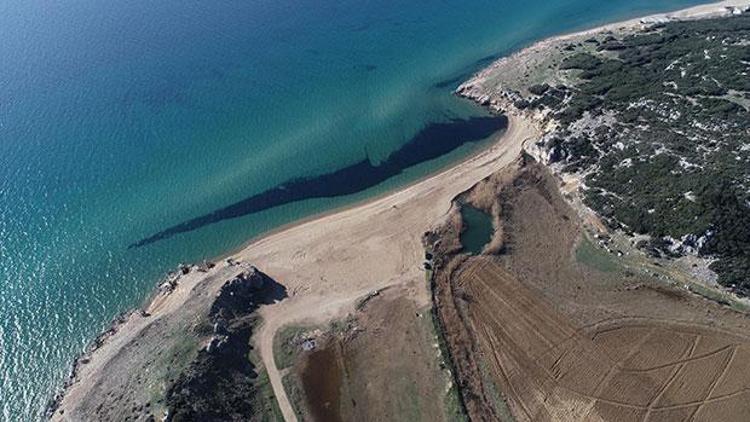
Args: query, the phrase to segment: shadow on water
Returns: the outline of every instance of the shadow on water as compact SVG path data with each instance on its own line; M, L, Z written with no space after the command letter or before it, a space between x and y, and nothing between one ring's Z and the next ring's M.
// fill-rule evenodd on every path
M479 141L506 127L508 119L504 116L493 116L489 117L474 117L467 119L455 119L445 123L433 123L423 129L401 148L390 154L383 162L373 165L368 158L354 164L332 172L313 177L292 179L270 189L204 215L175 225L130 245L129 248L140 247L225 220L242 217L286 204L307 199L343 196L353 194L375 186L417 164L437 158L454 150L466 143Z

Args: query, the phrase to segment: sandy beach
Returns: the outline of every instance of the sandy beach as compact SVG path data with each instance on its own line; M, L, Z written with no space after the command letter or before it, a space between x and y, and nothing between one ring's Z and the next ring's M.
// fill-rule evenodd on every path
M423 251L421 240L422 234L449 212L453 198L480 180L505 166L518 156L525 141L533 139L539 134L530 122L510 115L507 129L498 136L493 145L476 155L446 170L389 195L272 233L229 257L255 266L286 287L289 297L275 305L261 308L263 324L255 339L282 411L287 420L297 420L282 387L281 376L274 363L272 346L275 332L285 325L297 322L323 322L344 314L352 309L357 299L374 290L395 285L407 286L410 296L421 305L428 305L430 298L422 267ZM145 317L139 312L133 312L122 322L113 326L114 332L104 336L100 346L82 358L84 364L77 365L75 380L66 390L58 408L64 413L55 412L53 420L65 420L78 401L94 387L109 362L151 325L179 311L189 298L197 292L214 296L222 284L241 270L222 261L207 272L192 271L180 279L174 290L168 295L158 295L146 308L149 316Z
M502 168L518 156L524 142L537 136L535 128L526 121L511 116L507 129L494 145L480 154L448 170L379 200L294 227L258 241L236 255L237 259L252 263L286 286L290 297L277 305L263 308L261 312L264 323L256 338L262 357L286 420L296 420L283 391L281 377L274 364L272 346L275 332L284 325L297 322L321 322L343 314L352 309L356 299L373 290L393 285L405 285L420 304L427 305L430 299L422 268L423 250L421 243L422 234L449 212L453 198L483 178Z
M229 257L255 266L286 287L289 297L277 304L260 308L264 323L254 338L283 414L287 421L296 421L296 416L282 386L282 374L276 367L273 356L273 339L278 329L288 324L302 322L311 323L322 322L344 315L353 308L357 299L374 290L395 285L404 286L420 305L429 305L430 296L422 267L423 253L421 241L423 233L440 222L450 211L452 199L486 177L514 161L522 151L525 143L534 141L542 135L536 121L515 113L508 113L508 127L487 149L452 167L393 193L359 205L291 226L258 239ZM102 346L86 357L87 365L79 365L75 383L68 388L59 409L71 407L95 385L108 361L149 325L180 308L198 285L210 283L208 291L214 293L226 279L233 276L236 269L222 262L206 273L192 272L183 278L175 290L149 309L150 316L146 318L135 312L118 326L116 332L105 339ZM722 15L732 13L727 8L749 5L748 0L726 0L679 11L625 21L542 41L515 54L524 54L528 50L543 48L551 42L601 31L630 29L663 19L687 19ZM476 75L471 81L481 80L486 70ZM497 62L488 68L499 66Z

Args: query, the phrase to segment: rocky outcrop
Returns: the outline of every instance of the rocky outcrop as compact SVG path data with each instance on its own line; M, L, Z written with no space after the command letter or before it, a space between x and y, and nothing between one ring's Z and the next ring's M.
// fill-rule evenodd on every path
M258 320L256 312L259 306L281 300L286 296L284 287L259 270L245 263L234 261L216 265L205 261L202 265L182 265L167 276L144 309L133 311L118 318L112 326L95 341L77 361L65 390L50 404L49 415L53 421L110 420L259 420L273 413L273 397L264 381L260 380L252 360L250 338Z
M235 318L252 311L263 298L262 292L266 286L274 282L265 274L253 266L249 268L228 281L224 283L211 307L209 314L210 319L215 323L221 322L225 324L227 319Z
M259 305L270 303L284 297L284 289L256 267L249 268L223 284L209 310L210 334L204 346L188 367L166 391L167 420L178 421L211 420L234 421L262 418L267 406L257 381L258 374L256 368L248 357L251 351L250 339L258 320L255 312Z

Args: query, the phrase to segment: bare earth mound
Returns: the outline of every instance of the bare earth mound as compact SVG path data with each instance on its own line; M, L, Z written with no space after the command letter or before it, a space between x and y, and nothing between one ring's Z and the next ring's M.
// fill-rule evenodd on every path
M451 243L460 226L440 229L441 241L437 246L439 267L435 275L435 299L464 392L467 409L474 420L504 419L490 391L499 389L517 421L744 421L750 412L750 344L744 315L672 288L664 282L638 272L625 258L601 257L612 261L607 272L580 260L575 248L581 247L584 224L559 195L556 181L540 165L520 161L517 167L485 180L465 196L470 202L493 212L499 225L494 243L499 245L499 254L470 257L440 248Z

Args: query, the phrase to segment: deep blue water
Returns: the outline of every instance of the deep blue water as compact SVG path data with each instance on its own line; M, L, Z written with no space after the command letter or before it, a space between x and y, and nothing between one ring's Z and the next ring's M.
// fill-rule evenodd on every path
M0 417L5 420L38 419L48 399L64 378L72 357L117 314L143 301L160 275L181 261L193 261L227 252L253 236L304 216L357 201L404 184L471 153L483 143L458 130L459 141L438 158L428 154L416 160L409 143L436 127L449 128L453 122L482 120L484 112L449 94L459 81L493 58L549 35L660 10L675 9L700 2L693 0L494 0L461 1L247 0L78 1L6 0L0 3L0 383ZM256 211L186 226L187 230L169 230L226 209L284 184L359 167L368 167L367 180L354 188L335 190L336 197L296 195ZM138 247L127 247L164 232L170 234Z

